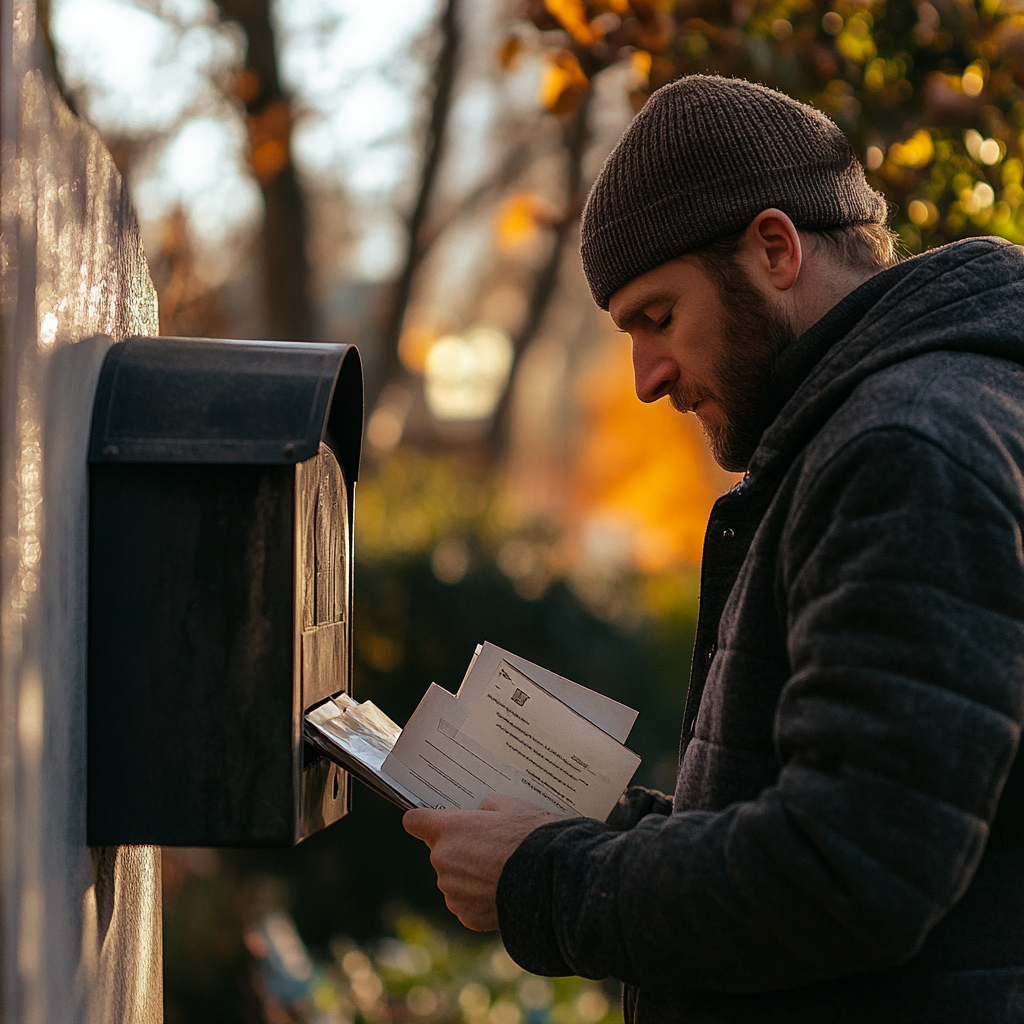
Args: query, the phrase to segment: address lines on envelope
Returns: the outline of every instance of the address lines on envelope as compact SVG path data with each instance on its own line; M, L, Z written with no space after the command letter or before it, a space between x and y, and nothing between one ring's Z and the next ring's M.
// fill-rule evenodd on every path
M458 731L442 718L438 724L438 731L466 752L507 780L512 781L507 775L455 739ZM435 773L466 795L472 797L472 792L463 786L459 782L421 753L419 758ZM482 779L442 750L429 740L425 740L426 744L443 757L450 761L490 790L492 788ZM438 789L420 774L410 768L411 774L438 795L448 800L457 807L461 807L460 803L447 794Z

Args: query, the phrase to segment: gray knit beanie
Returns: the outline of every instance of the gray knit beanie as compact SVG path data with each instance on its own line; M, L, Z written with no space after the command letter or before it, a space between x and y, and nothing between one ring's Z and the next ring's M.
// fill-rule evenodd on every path
M764 209L776 207L787 213L799 229L822 230L861 223L884 223L887 217L885 200L866 183L864 172L844 134L826 115L777 91L739 79L694 75L680 79L654 92L607 159L590 192L581 219L581 252L584 268L595 302L606 310L611 296L628 282L663 263L746 227Z

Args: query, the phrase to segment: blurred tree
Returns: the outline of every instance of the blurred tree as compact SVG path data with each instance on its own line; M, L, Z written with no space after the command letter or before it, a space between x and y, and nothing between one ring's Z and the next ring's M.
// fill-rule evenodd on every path
M553 234L547 257L534 271L528 293L525 316L512 338L513 360L517 359L537 335L556 291L568 247L575 237L575 229L579 219L588 184L583 177L583 160L590 141L589 118L591 92L585 90L561 119L561 138L564 151L562 190L565 205L559 215L552 217L539 210L531 212L531 216L545 219ZM511 387L507 387L492 418L491 437L492 445L500 449L508 439ZM542 103L550 109L556 108L559 101L549 102L542 93Z
M911 252L972 234L996 233L1018 243L1024 240L1021 133L1024 128L1024 15L1001 0L891 0L866 4L858 0L585 0L528 0L524 17L541 33L534 37L547 65L542 97L555 116L568 117L582 105L596 75L615 65L627 64L633 72L629 91L636 110L653 90L683 74L699 72L737 75L777 87L828 112L848 134L870 174L870 179L894 205L894 224ZM503 52L522 50L524 34L515 26Z
M431 93L429 111L422 139L421 162L413 205L404 219L405 234L402 264L392 290L388 311L381 333L380 342L382 357L378 388L402 372L399 357L399 342L416 275L436 231L430 231L428 224L439 170L443 157L457 74L462 34L460 23L460 0L444 0L437 26L439 40L430 78Z
M212 288L197 276L195 254L185 212L178 206L168 215L162 225L159 250L150 258L152 276L160 298L160 331L164 335L187 337L198 336L217 337L226 336L230 331L230 324L224 308L221 289Z
M261 234L268 338L280 340L315 340L316 322L310 291L310 270L307 251L307 217L305 201L291 153L293 105L280 80L270 0L214 0L223 17L240 25L247 44L245 65L236 77L233 88L245 109L249 141L249 160L264 197L265 211Z
M516 361L539 334L575 231L589 183L582 174L590 138L596 79L606 72L618 75L636 112L655 89L687 73L735 75L776 87L827 112L846 132L867 170L869 179L891 202L893 225L910 253L974 234L994 233L1021 244L1024 237L1024 14L1003 0L637 0L524 0L497 55L500 66L511 70L526 56L543 63L537 108L560 126L564 173L562 213L556 215L516 193L506 200L506 212L498 221L498 234L543 230L549 232L549 257L533 268L525 315L513 337ZM500 451L507 441L510 385L492 422L492 446Z

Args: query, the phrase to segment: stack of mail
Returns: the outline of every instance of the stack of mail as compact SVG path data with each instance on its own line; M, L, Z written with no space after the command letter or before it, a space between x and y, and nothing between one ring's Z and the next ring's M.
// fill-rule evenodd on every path
M388 799L404 807L476 808L492 793L518 797L561 817L585 816L604 820L638 767L641 758L623 746L637 712L488 643L479 647L456 696L432 683L403 731L368 701L360 704L341 694L306 714L306 736L312 743Z

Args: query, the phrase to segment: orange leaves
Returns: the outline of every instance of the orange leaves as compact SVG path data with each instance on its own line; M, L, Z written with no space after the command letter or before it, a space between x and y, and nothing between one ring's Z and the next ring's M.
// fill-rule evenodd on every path
M262 92L262 84L257 74L249 68L244 68L235 77L231 85L231 91L247 106L251 104L259 108L254 112L249 113L246 119L249 139L249 160L254 174L262 186L268 185L290 161L290 139L292 124L290 105L284 97L277 97L262 105L258 102Z
M259 182L264 186L270 183L290 161L290 135L292 122L289 104L284 98L277 98L257 113L248 116L249 153L252 169Z
M631 55L630 62L631 69L646 85L650 76L653 60L651 54L644 50L637 50Z
M562 50L552 56L542 76L539 94L539 102L544 109L557 114L566 114L574 112L591 86L577 59L570 51Z
M641 105L649 90L674 79L677 73L671 52L677 32L673 0L533 0L528 4L530 21L545 33L558 26L565 33L555 49L550 41L542 42L538 52L546 61L539 92L539 102L542 108L557 114L573 114L590 88L590 80L602 70L620 62L630 65L637 84L630 87L636 106ZM498 62L507 69L513 66L525 48L522 38L510 35L498 52Z
M550 205L534 193L522 192L511 196L502 205L498 214L495 227L499 246L505 251L517 248L533 239L542 227L550 227L558 221L559 215Z
M636 567L645 572L664 572L700 562L704 530L712 503L736 479L714 465L694 417L677 414L665 400L645 407L635 396L628 342L616 336L598 364L580 381L587 422L583 445L573 473L575 514L582 526L594 521L620 523L631 535Z
M421 325L411 325L404 330L399 341L399 357L404 366L411 371L418 374L423 373L429 351L436 339L433 331Z
M248 103L255 99L259 94L261 86L259 78L251 69L245 68L238 73L232 84L232 90L244 103Z
M506 201L499 213L496 225L496 232L500 247L504 249L514 248L530 240L537 232L537 226L533 213L533 200L530 194L524 193L512 197Z
M583 0L544 0L547 11L554 17L580 46L592 46L599 38L590 26Z

